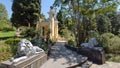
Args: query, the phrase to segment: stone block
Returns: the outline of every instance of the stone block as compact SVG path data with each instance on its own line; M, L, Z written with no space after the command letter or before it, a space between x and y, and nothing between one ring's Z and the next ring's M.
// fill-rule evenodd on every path
M37 54L30 57L24 60L18 61L20 62L13 63L9 61L2 62L1 65L3 68L40 68L40 67L43 63L47 61L47 55L44 53L39 53L41 54Z

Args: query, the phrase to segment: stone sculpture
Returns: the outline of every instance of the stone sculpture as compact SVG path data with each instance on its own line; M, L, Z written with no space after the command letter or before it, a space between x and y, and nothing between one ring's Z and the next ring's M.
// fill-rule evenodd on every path
M97 45L98 45L98 43L96 39L97 38L92 38L87 42L89 43L82 43L81 46L83 47L87 47L91 48Z
M22 39L18 44L18 53L16 57L11 59L12 62L17 62L21 60L25 59L31 56L39 53L40 53L45 51L37 46L33 46L31 42L30 41L26 39Z

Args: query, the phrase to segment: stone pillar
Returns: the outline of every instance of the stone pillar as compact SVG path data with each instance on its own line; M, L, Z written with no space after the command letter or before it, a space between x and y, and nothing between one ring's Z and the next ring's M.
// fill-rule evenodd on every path
M53 32L55 32L54 25L55 25L54 21L54 17L51 18L52 22L51 20L52 25L51 29L52 35L53 38L55 33Z
M58 24L57 22L56 29L56 38L58 38Z

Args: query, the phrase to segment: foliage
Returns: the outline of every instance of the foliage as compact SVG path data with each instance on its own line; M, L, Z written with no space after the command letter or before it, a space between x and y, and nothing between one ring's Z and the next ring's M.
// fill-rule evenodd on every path
M48 45L50 44L46 44L44 38L42 37L38 37L40 38L32 39L31 42L34 46L38 46L44 50L46 51L48 49Z
M18 42L20 41L20 38L11 38L9 39L8 39L4 41L0 41L0 46L1 44L0 49L0 61L4 61L7 60L16 55L17 51Z
M26 27L22 29L21 35L25 36L26 37L32 37L32 38L36 36L34 35L40 35L41 31L42 30L37 29L39 30L35 30L34 28L30 27Z
M118 54L120 53L120 38L116 36L115 37L109 40L108 43L109 41L108 46L109 50L107 50L111 53Z
M42 46L38 46L41 48L46 51L48 50L48 45L44 45Z
M67 29L61 29L59 32L59 33L61 36L62 37L63 37L67 40L73 38L71 39L75 39L75 37L72 31L70 31Z
M114 35L115 34L109 33L105 33L103 34L99 37L97 39L100 45L100 46L104 47L105 51L108 53L119 54L120 52L120 48L119 50L120 46L120 41L119 43L120 39L119 37Z
M4 27L4 28L0 30L6 32L11 31L15 31L15 28L11 27Z
M10 47L11 51L9 52L11 52L15 55L17 51L17 47L19 42L20 42L21 39L19 38L10 38L6 40L5 39L5 43L9 46L7 47Z
M44 42L44 38L42 37L34 39L31 40L31 41L33 45L37 46L41 46Z
M68 39L68 45L71 46L76 46L77 44L75 40L70 39L69 41Z
M12 8L12 12L13 11L11 20L14 26L22 26L20 25L25 26L30 26L28 27L32 26L35 26L37 21L38 21L38 20L40 16L41 7L40 3L41 5L41 0L13 0Z
M88 38L86 38L85 42L89 40L91 38L96 38L100 36L98 32L96 31L92 31L92 30L88 32Z
M5 61L13 57L13 54L9 52L0 52L0 62Z
M8 16L7 11L4 5L0 3L0 9L1 7L0 12L0 21L3 20L5 21L5 19L6 21Z
M120 54L116 55L117 54L107 54L106 59L108 61L116 62L120 62L120 56L119 58Z
M50 39L51 44L52 43L54 43L58 40L54 38Z
M6 40L5 43L13 46L18 44L18 41L19 43L21 39L19 38L10 38Z
M119 39L120 38L120 34L118 34Z
M0 31L9 31L14 30L11 26L11 24L9 20L8 21L8 16L7 11L4 5L0 3L0 9L1 7L0 12Z
M88 33L86 33L92 30L95 30L96 31L97 26L96 26L95 22L96 24L96 18L99 14L103 14L107 15L107 14L117 10L114 9L116 9L117 3L116 1L107 0L103 1L104 0L99 1L99 2L95 0L55 0L54 5L55 6L61 7L58 18L59 21L60 19L60 23L62 23L66 24L66 20L63 18L70 18L74 24L73 26L76 28L74 28L70 31L74 31L73 32L75 35L77 43L77 45L79 45L85 41L85 39L88 35ZM107 31L112 27L109 27L109 25L107 26L105 31ZM108 18L106 18L104 19L108 21L106 22L107 21L103 21L104 24L104 22L106 23L108 22L109 24ZM89 23L91 23L95 25L91 25ZM69 27L73 27L71 26L69 26ZM90 26L89 28L89 24ZM109 2L110 1L112 2ZM65 26L66 28L66 25Z
M120 20L120 14L116 12L114 12L108 15L108 17L109 17L111 21L112 29L111 29L113 34L118 35L120 33L119 29L120 31L120 23L119 18Z
M0 31L0 38L13 37L15 36L15 31L7 31L9 32Z
M99 15L97 21L97 28L100 34L104 33L111 32L111 24L110 20L107 16L103 15Z

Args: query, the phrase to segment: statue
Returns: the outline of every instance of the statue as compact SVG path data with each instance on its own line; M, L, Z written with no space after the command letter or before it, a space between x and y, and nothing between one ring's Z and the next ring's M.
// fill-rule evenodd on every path
M22 39L18 44L18 52L17 56L11 59L12 62L17 62L21 60L25 59L31 56L39 53L43 52L45 51L37 46L33 46L31 42L30 41L26 39Z
M56 18L56 8L54 6L50 6L50 17L48 18L52 18L52 17Z
M92 48L97 45L98 45L98 43L96 39L97 38L92 38L87 42L89 43L82 43L81 46L84 47Z

